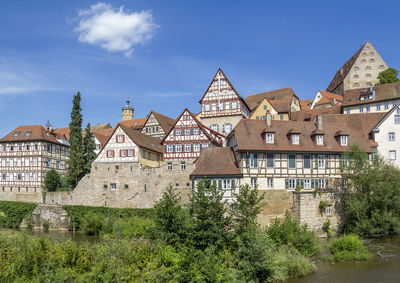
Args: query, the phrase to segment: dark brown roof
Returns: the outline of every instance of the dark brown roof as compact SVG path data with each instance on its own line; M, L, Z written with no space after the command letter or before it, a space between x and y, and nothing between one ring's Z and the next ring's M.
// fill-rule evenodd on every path
M202 176L237 175L241 176L242 174L240 168L239 168L234 154L230 147L210 147L203 149L199 157L195 162L195 170L191 173L190 177L198 176Z
M379 101L390 100L396 98L400 99L400 83L399 82L395 83L391 83L372 87L375 91L376 99L374 100L371 99L367 100L360 100L360 97L364 95L372 95L372 94L369 88L363 88L348 90L344 92L344 100L343 105L345 106L363 104Z
M284 99L282 100L271 100L269 101L270 103L278 113L286 113L290 112L292 100L290 99Z
M60 143L57 139L55 134L51 132L46 131L46 130L43 126L39 125L29 125L27 126L20 126L15 129L9 133L1 139L0 138L0 142L8 142L31 141L45 141L60 144ZM14 135L19 132L18 136L14 136ZM30 134L28 133L31 132Z
M383 117L386 113L374 113L370 114L351 114L345 115L341 114L327 115L322 116L324 137L324 146L317 146L311 134L317 130L314 121L288 121L272 120L272 126L276 131L274 140L275 144L267 144L262 133L265 127L265 121L248 119L240 121L231 134L235 134L238 148L241 151L264 151L268 150L282 152L290 151L297 152L343 152L349 149L347 146L341 146L338 139L335 136L336 132L342 130L352 134L348 137L350 145L355 143L361 146L361 148L367 152L372 152L374 146L378 145L368 136L374 127ZM295 128L301 131L299 145L293 145L287 135L291 128Z
M156 138L143 134L140 132L131 128L129 128L121 124L119 126L123 129L126 134L131 138L134 143L140 147L141 147L154 151L161 153L162 153L162 147L160 143L160 139Z
M284 88L270 91L256 94L252 95L249 95L245 100L251 111L253 111L265 97L270 103L274 100L287 100L292 101L295 94L291 87L287 87L289 88Z
M169 132L172 127L173 127L175 123L175 119L169 117L154 111L151 111L145 123L146 124L149 117L150 117L151 113L153 113L155 117L164 131L165 133Z
M306 110L302 111L291 112L290 119L290 120L297 121L302 121L313 120L317 115L336 114L340 114L341 112L341 107L339 104L338 106L334 106L326 108L322 108Z
M338 70L327 88L326 91L331 92L333 92L343 81L348 74L351 69L356 61L365 45L365 43L342 67Z
M93 134L94 134L94 135L98 140L101 144L103 147L106 144L109 138L109 135L108 137L105 135L99 133L95 131Z

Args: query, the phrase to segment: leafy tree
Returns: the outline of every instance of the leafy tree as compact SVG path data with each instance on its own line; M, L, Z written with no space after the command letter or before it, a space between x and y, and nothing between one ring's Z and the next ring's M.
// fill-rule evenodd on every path
M251 229L253 229L258 226L257 217L260 214L262 207L266 204L262 202L264 198L264 194L260 196L259 193L258 188L252 189L248 184L240 186L238 193L234 193L235 200L234 200L232 212L235 231L236 233L240 234Z
M96 153L94 152L95 148L95 141L93 133L91 131L90 123L88 123L85 129L85 136L83 140L84 154L84 174L86 174L90 173L91 168L91 164L95 158L96 157Z
M81 98L79 91L73 98L73 106L71 114L71 121L69 125L70 129L70 137L69 141L70 145L70 151L68 173L69 184L70 188L75 188L82 175L84 171L84 153L82 139L82 117L80 104Z
M393 68L389 68L379 73L378 78L378 83L375 85L382 85L390 83L399 82L400 82L400 80L397 76L399 71Z
M361 236L370 236L378 234L392 234L400 232L400 170L380 157L375 157L373 161L369 161L364 152L358 146L352 146L351 151L346 154L351 161L349 166L343 170L343 175L348 181L348 187L343 202L345 217L343 227L344 232L353 232Z
M189 209L190 214L194 219L194 230L193 235L194 239L194 243L198 248L203 249L211 245L218 247L222 247L227 243L228 237L228 232L230 228L231 220L230 216L227 213L227 205L226 201L223 201L223 191L218 188L216 183L211 184L211 180L203 179L197 185L190 198Z
M175 244L185 242L188 240L191 225L188 213L181 205L181 197L177 194L175 189L171 185L166 188L166 192L164 192L162 198L155 204L154 208L155 212L156 230L159 237L164 240L169 244Z
M44 186L47 191L52 192L57 191L57 189L61 187L61 178L58 172L54 169L50 169L47 173L44 180Z

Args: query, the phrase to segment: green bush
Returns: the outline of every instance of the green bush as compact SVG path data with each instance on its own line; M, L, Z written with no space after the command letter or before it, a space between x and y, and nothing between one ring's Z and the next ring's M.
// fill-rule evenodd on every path
M140 217L136 216L132 216L127 219L118 219L113 223L112 228L112 233L114 237L121 238L129 239L138 238L152 238L154 233L154 228L155 224L153 220L149 218Z
M59 173L55 169L51 169L45 174L44 185L45 189L50 192L54 192L58 190L61 186L61 177Z
M325 259L333 261L338 261L361 260L367 260L372 258L371 254L365 247L363 243L357 235L351 234L343 235L330 241L328 244L328 246L332 254Z
M301 254L308 256L315 255L319 250L317 238L315 232L308 230L307 224L300 225L298 221L294 220L291 215L287 214L284 219L275 219L271 225L265 229L266 233L276 245L291 245L297 249Z
M35 208L36 208L37 204L19 202L7 201L0 201L0 227L9 228L19 228L20 224L22 223L23 219L30 216Z

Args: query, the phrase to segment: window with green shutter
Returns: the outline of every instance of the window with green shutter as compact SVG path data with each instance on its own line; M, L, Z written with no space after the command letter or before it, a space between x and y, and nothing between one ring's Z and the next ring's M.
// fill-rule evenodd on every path
M266 154L267 160L267 168L274 168L274 154Z

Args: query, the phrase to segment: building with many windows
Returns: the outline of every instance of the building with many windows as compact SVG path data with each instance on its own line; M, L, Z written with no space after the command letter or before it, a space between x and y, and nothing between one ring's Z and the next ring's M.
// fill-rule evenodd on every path
M380 72L387 70L388 66L383 59L368 40L336 73L326 90L326 91L342 95L348 90L360 88L367 88L374 85L378 82L377 78Z
M171 118L157 112L153 111L151 111L146 120L141 131L144 134L161 139L164 138L165 134L170 131L170 130L173 126L175 122L175 120Z
M229 134L239 121L244 118L248 118L250 114L250 111L244 99L240 96L222 70L219 68L216 74L202 97L199 102L201 105L201 111L198 117L202 124L216 132L226 135Z
M41 192L44 187L44 179L47 172L51 169L56 169L62 176L66 173L68 158L69 160L69 145L66 139L58 136L53 132L51 128L46 129L40 125L33 125L29 126L19 126L0 140L0 158L1 162L0 167L0 193L7 193L11 192L20 193L28 193Z
M367 113L386 112L390 111L394 107L395 107L400 100L400 83L391 83L378 86L371 86L367 88L362 88L350 90L344 93L342 108L343 114Z

